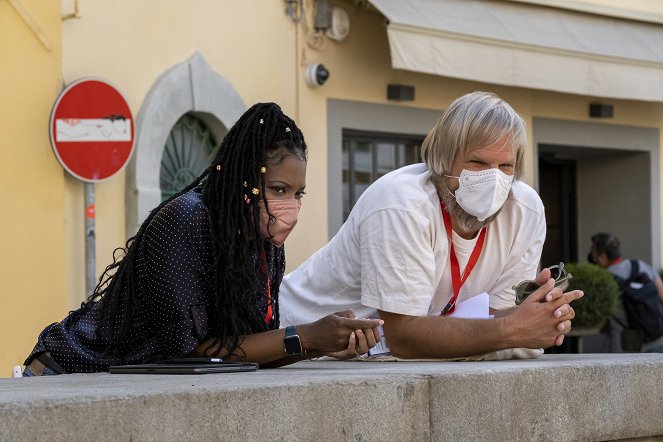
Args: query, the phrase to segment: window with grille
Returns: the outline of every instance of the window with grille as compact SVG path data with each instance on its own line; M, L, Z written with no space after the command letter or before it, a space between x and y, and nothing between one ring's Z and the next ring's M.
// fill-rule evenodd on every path
M209 164L216 153L218 142L206 123L192 114L185 114L174 126L169 135L165 145L161 162L160 185L163 201L183 189L202 173Z
M420 147L423 140L422 136L366 132L343 130L342 161L343 207L343 220L346 220L354 204L366 188L376 180L387 173L403 166L420 162Z

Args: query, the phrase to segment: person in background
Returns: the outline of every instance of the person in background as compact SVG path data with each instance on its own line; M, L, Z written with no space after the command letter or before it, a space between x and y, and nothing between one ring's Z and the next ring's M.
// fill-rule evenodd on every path
M614 235L602 232L591 236L591 247L588 257L588 261L598 265L623 281L629 280L631 274L632 264L631 260L623 259L619 239ZM608 332L610 352L623 352L622 343L622 334L626 325L636 328L636 324L629 324L623 304L620 304L616 313L608 322ZM637 260L639 273L644 273L654 284L658 293L659 298L663 303L663 282L658 274L654 270L651 265L641 260ZM641 352L663 352L663 336L650 342L642 342L641 347Z
M107 371L110 365L147 363L175 357L211 357L256 362L264 366L277 366L324 354L344 359L366 351L376 343L378 320L356 320L351 310L327 315L318 320L279 329L279 288L285 268L284 241L295 225L305 191L307 149L303 135L295 123L275 103L255 104L245 112L227 134L211 164L197 180L153 210L124 249L115 250L122 255L107 267L91 297L62 321L48 326L42 331L33 350L25 361L24 376Z
M522 173L526 136L525 123L508 103L491 93L473 92L455 100L427 136L422 145L423 164L406 166L381 177L362 194L343 226L331 241L285 278L281 288L284 324L292 324L321 317L336 309L354 309L359 317L383 318L385 336L392 355L401 358L443 358L468 356L516 347L541 348L561 344L574 316L570 303L583 295L579 290L565 293L554 285L548 268L537 274L546 228L543 204L535 191L518 179ZM483 292L488 293L493 320L452 318L448 316L457 304ZM517 307L513 286L526 279L535 279L540 288Z

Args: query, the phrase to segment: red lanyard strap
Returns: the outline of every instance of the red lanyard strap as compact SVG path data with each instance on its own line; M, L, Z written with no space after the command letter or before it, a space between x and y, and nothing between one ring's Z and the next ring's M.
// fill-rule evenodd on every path
M268 292L267 303L267 310L265 318L265 323L268 324L271 322L273 314L272 306L271 289L271 285L270 280L268 275L267 282L267 288Z
M450 248L450 257L453 292L453 296L440 314L443 315L453 313L460 290L462 286L469 276L473 269L481 253L486 234L487 228L482 228L479 234L479 237L474 247L467 264L463 273L463 277L461 279L459 264L455 251L452 238L452 232L451 219L442 202L440 202L444 222Z
M262 258L262 269L266 275L267 295L267 309L265 317L265 323L268 324L271 322L273 314L272 302L271 293L271 284L267 262L265 251L263 249Z

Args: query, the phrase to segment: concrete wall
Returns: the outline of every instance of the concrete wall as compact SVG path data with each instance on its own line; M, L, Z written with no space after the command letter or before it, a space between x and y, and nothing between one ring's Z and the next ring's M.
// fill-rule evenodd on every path
M545 355L540 359L484 362L302 362L285 368L246 373L189 376L84 374L0 380L0 440L23 441L66 441L71 440L122 441L182 440L385 441L579 441L631 439L663 440L663 385L660 381L663 355L657 354L614 355Z

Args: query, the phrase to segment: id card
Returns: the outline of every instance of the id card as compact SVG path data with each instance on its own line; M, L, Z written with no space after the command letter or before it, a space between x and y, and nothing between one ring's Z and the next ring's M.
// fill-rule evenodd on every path
M385 337L382 326L378 325L378 330L380 334L380 341L376 343L376 345L367 352L365 356L387 355L391 355L390 350Z

